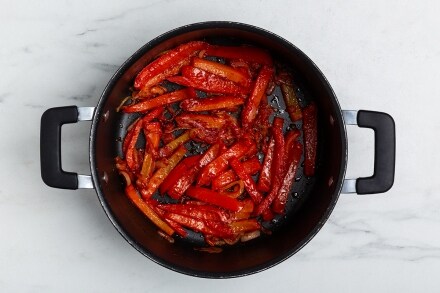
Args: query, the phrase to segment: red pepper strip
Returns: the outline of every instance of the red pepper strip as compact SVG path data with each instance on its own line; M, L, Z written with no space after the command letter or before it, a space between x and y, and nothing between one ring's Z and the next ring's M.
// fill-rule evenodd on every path
M272 77L274 71L272 67L263 66L258 75L251 93L244 106L241 114L242 122L243 127L249 127L255 119L259 105L264 95L265 98L266 90L267 86Z
M229 160L234 157L239 158L247 152L250 147L254 144L251 140L242 140L233 145L232 147L218 157L205 167L203 168L201 173L198 178L197 185L205 185L209 184L211 180L217 176L223 171L227 169Z
M230 212L218 207L211 205L206 204L203 202L198 201L194 201L188 200L190 201L186 201L185 205L192 207L190 208L195 208L198 210L204 211L212 213L216 213L220 218L220 220L224 222L228 222L230 217L229 212L230 214ZM243 209L250 209L247 206L242 208Z
M178 223L170 219L166 218L163 219L174 229L177 234L183 238L185 238L187 235L187 231Z
M294 182L295 175L301 158L302 150L302 145L298 142L295 141L290 148L289 152L288 167L286 174L283 179L281 187L279 190L278 195L274 201L272 206L272 210L279 214L283 214L288 195Z
M146 188L141 190L142 195L144 199L148 199L155 193L159 186L172 170L179 162L183 157L187 151L185 146L181 145L176 151L168 160L168 164L165 166L157 170L150 179Z
M162 135L162 130L159 122L152 122L148 123L144 123L143 130L144 128L144 134L146 138L146 143L145 150L149 152L155 158L157 158L158 154L158 150L160 143L160 139Z
M154 210L150 207L148 203L144 202L139 196L136 190L133 185L130 185L125 188L125 192L126 194L129 198L145 216L146 216L158 227L167 234L171 236L174 232L174 230L165 222L160 218Z
M228 108L241 105L245 102L243 98L235 96L218 96L218 97L190 99L185 100L180 103L180 108L186 111L190 111L195 112L215 110L221 109Z
M225 119L217 117L215 117L211 115L199 114L189 113L185 113L175 117L175 120L180 127L193 127L216 128L222 128L226 123Z
M212 189L217 190L221 189L236 180L237 180L237 176L233 170L229 170L220 174L219 176L215 177L212 181ZM241 163L246 173L250 175L255 175L261 169L261 165L259 161L256 157L254 157L250 159Z
M220 149L220 144L214 144L205 152L199 161L196 165L181 176L170 190L167 191L171 198L177 199L181 198L181 197L194 181L196 176L200 169L207 165L217 157Z
M126 136L125 136L122 148L124 155L127 152L128 148L134 133L133 129L135 128L132 128L131 130L127 132ZM139 120L136 121L136 122L137 123Z
M286 133L285 138L285 152L286 160L289 156L289 153L291 150L294 143L301 134L299 130L297 128Z
M183 89L172 92L164 94L155 98L148 99L139 103L132 105L123 107L123 111L126 113L143 112L159 107L179 101L189 98L189 96L186 89Z
M167 157L172 154L175 149L176 149L181 145L187 142L191 137L191 131L189 130L187 131L186 131L178 137L164 146L159 150L159 157Z
M236 83L246 88L250 86L250 78L244 74L240 71L233 68L233 67L229 66L216 62L200 58L194 57L192 63L193 66L200 69L222 77L226 79Z
M234 158L232 158L229 163L240 179L244 182L245 188L248 193L252 199L256 204L260 203L262 199L263 198L261 194L257 189L257 187L254 181L250 175L246 173L246 172L243 166L238 159Z
M272 179L270 192L259 205L256 210L256 215L260 215L266 211L270 206L276 197L281 186L284 175L285 169L285 145L283 133L283 129L284 119L279 117L275 117L272 125L274 140L275 140L274 157L271 168L271 175Z
M229 224L234 234L238 234L240 233L252 231L259 230L261 227L258 221L254 218L255 219L248 219L239 221L235 221Z
M183 174L192 168L199 160L201 156L202 155L197 155L193 156L190 156L183 159L168 175L161 184L159 188L161 194L163 194L167 192L178 180L182 175Z
M127 152L126 150L125 158L127 162L128 167L132 170L136 170L138 166L137 165L136 151L135 146L138 139L139 134L142 128L142 120L138 120L138 121L135 125L135 127L131 130L133 133L131 136L130 141L127 147Z
M220 195L218 192L213 191L210 189L195 186L191 186L187 189L186 193L189 197L211 204L233 211L238 211L242 208L237 200L229 197Z
M216 93L230 94L235 95L240 95L247 94L249 90L245 88L239 86L233 82L222 78L216 75L194 67L192 66L183 66L181 70L182 77L174 76L168 78L168 81L180 84L180 85L187 86L204 91Z
M171 68L165 70L146 82L138 93L133 96L136 98L147 98L151 97L155 95L154 90L154 86L167 79L168 77L176 75L179 73L182 66L191 64L190 63L190 58L186 58L181 61L175 66Z
M169 212L190 217L196 219L210 221L222 221L222 220L218 213L213 211L204 209L200 209L199 206L188 205L180 204L161 204L157 206L163 210Z
M144 87L147 82L156 76L162 73L167 69L175 66L180 62L185 59L195 54L199 51L207 48L208 44L204 42L194 41L178 46L178 47L167 52L162 55L142 69L136 77L134 84L135 89L139 90Z
M316 104L313 102L303 109L303 127L305 150L305 157L304 174L307 176L313 176L315 172L315 166L317 147L317 111Z
M154 169L155 163L153 159L153 156L151 152L152 151L146 150L145 155L144 153L144 158L142 166L140 173L140 175L143 179L143 180L147 181L150 177L151 176Z
M216 221L205 221L208 227L212 230L214 235L218 237L224 238L228 238L233 236L234 235L233 231L229 226L222 222Z
M274 153L275 144L275 140L274 137L271 137L267 152L266 153L264 158L263 165L258 181L257 188L260 192L267 192L270 190L271 180L272 182L271 175L271 169Z
M300 106L296 96L295 91L292 85L283 83L281 86L282 95L286 105L286 109L292 121L294 122L302 119L302 114Z
M248 62L263 64L268 65L272 65L272 59L269 53L259 48L253 47L247 47L241 46L243 47L233 46L209 46L206 50L206 55L210 56L214 56L221 57L229 59L241 59Z
M167 212L164 217L171 220L176 222L183 226L187 227L197 232L201 232L205 234L214 234L212 230L207 226L203 220L191 218L191 217L186 216L173 213Z

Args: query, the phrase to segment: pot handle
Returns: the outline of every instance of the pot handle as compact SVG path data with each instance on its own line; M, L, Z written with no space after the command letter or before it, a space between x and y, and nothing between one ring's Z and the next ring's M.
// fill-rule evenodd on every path
M66 189L93 188L93 183L90 175L81 175L71 172L66 172L62 169L61 158L61 125L68 123L76 123L79 121L85 121L92 120L95 107L87 107L67 106L61 107L51 108L45 111L41 117L40 146L41 176L45 184L51 187Z
M372 194L377 193L382 193L388 191L392 186L394 181L395 167L395 124L393 118L387 113L362 110L357 111L343 111L343 115L346 125L357 125L360 127L370 128L374 130L375 145L374 164L374 174L370 177L365 177L354 179L345 179L342 188L342 193Z

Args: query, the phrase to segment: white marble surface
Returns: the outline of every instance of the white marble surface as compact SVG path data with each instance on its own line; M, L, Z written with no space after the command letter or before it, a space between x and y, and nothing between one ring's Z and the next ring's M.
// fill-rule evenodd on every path
M0 194L0 292L211 292L440 292L440 158L439 154L440 58L439 18L440 6L438 1L206 1L10 1L0 0L0 124L2 160ZM388 193L368 196L342 195L328 222L317 236L298 254L272 269L248 277L228 280L208 280L189 277L165 269L144 258L122 239L106 217L93 190L64 191L46 187L40 179L39 146L39 120L45 108L68 105L94 106L107 82L119 65L144 43L156 36L178 26L206 20L235 20L263 27L288 39L308 54L324 72L335 90L343 109L367 109L388 112L394 117L397 127L397 160L395 185ZM66 126L63 132L64 168L88 173L88 133L90 124L85 122L72 126ZM372 173L372 131L349 127L349 176L364 176Z

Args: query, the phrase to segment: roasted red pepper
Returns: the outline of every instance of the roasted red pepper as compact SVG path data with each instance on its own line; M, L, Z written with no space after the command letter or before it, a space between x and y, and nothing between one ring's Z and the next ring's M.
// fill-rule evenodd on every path
M230 224L231 230L232 228L233 233L238 234L240 233L252 231L259 230L261 227L259 223L256 219L247 219L245 220L235 221Z
M143 112L159 107L160 107L189 98L188 93L186 89L183 89L172 92L164 94L155 98L148 99L139 103L132 105L123 107L123 111L126 113Z
M226 123L227 122L223 119L218 117L214 117L211 115L200 114L191 113L187 113L176 116L175 119L177 123L180 127L198 127L200 126L204 128L222 128Z
M176 48L169 51L163 54L155 60L142 69L135 79L134 86L137 90L141 89L151 80L164 72L168 69L174 67L181 62L191 56L197 54L198 51L206 49L208 47L208 43L197 41L182 44ZM160 82L161 80L155 81Z
M161 184L159 189L162 194L166 193L169 189L173 187L176 182L181 178L182 174L184 174L194 167L200 159L202 155L193 155L195 156L190 156L183 159L168 175Z
M273 73L273 67L263 66L259 73L259 74L255 82L251 93L244 106L241 114L242 124L244 128L250 127L257 114L257 110L262 99L265 94L267 86L272 77Z
M125 155L125 159L127 162L128 167L132 170L136 170L140 167L139 162L137 156L137 151L135 147L137 141L141 130L142 130L142 120L138 120L135 125L133 129L131 131L133 132L130 138Z
M271 66L273 62L270 54L266 51L259 48L253 47L249 47L241 46L243 47L233 46L210 46L206 49L205 54L209 56L214 56L221 57L229 59L240 59L249 62L262 64Z
M294 182L296 172L301 158L302 150L302 146L298 141L294 141L291 146L287 146L288 160L287 158L288 166L287 171L284 177L280 188L277 196L274 201L272 206L272 210L277 213L280 214L284 212L285 204L286 204L288 195Z
M185 192L194 181L196 176L201 168L205 166L215 159L218 155L220 148L220 144L214 144L205 152L196 165L181 176L168 192L168 193L172 198L179 199Z
M212 221L223 221L219 214L215 211L207 209L204 209L199 206L190 205L176 204L162 204L157 206L162 210L190 217L196 219Z
M275 142L274 157L271 168L272 181L271 184L271 191L258 206L256 210L256 215L260 215L266 211L270 206L276 197L281 186L282 180L284 176L285 164L285 145L283 133L283 129L284 119L279 117L275 117L273 123L273 134Z
M236 96L217 96L219 97L189 99L185 100L180 103L180 107L184 110L194 112L206 111L222 109L229 108L241 105L244 103L244 99L240 97Z
M244 183L245 188L248 193L252 199L256 204L260 203L262 199L262 195L261 194L257 189L257 187L254 181L251 176L247 173L242 164L236 158L232 158L229 163L238 176Z
M283 96L286 106L286 110L288 113L290 118L293 122L298 121L302 119L302 114L300 105L296 96L295 91L292 85L288 84L281 84L281 88Z
M205 185L209 184L211 180L217 176L223 171L227 169L229 160L234 157L238 158L245 154L251 146L253 142L249 140L244 140L238 142L225 152L218 157L204 168L199 176L197 184L200 185Z
M235 199L219 194L219 193L207 188L198 187L194 186L191 186L187 189L186 193L189 197L211 204L236 212L240 210L241 208L239 201Z
M159 187L159 186L168 175L184 156L187 150L186 150L185 146L181 145L176 151L168 160L168 164L165 166L157 170L150 179L146 188L141 190L142 197L145 199L149 199L156 191Z
M274 156L275 140L273 137L270 140L267 151L264 158L262 170L261 169L260 175L258 180L257 189L262 192L268 192L270 189L272 178L271 174L273 157Z
M238 178L236 174L233 170L229 170L224 172L212 180L212 188L215 190L219 190L230 184L238 179ZM255 175L261 169L261 165L259 161L256 157L255 157L241 163L246 173L250 175Z
M164 216L167 219L169 219L178 223L183 226L187 227L197 232L201 232L205 234L211 234L215 233L206 224L203 220L192 218L187 216L174 213L166 212Z
M249 76L240 71L233 68L233 67L229 66L216 62L200 58L194 57L192 63L193 66L200 69L222 77L226 79L236 83L246 88L250 86L250 80Z
M315 173L316 160L317 146L317 111L316 104L313 102L303 109L303 129L304 137L305 153L304 168L304 172L306 176L313 176Z
M248 89L240 86L231 81L222 78L216 75L192 66L183 66L181 70L182 76L173 76L168 78L168 81L176 83L185 86L192 87L196 89L217 93L229 94L236 95L242 95L248 93Z

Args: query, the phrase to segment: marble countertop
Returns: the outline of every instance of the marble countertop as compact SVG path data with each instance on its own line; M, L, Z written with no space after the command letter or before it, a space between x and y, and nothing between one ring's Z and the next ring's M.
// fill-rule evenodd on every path
M2 292L189 292L269 292L440 292L440 170L439 139L440 73L439 2L433 1L201 1L3 1L0 17L0 123L2 160L0 194L0 287ZM105 215L93 190L67 191L45 187L40 177L39 146L40 118L44 110L51 107L72 105L94 106L107 82L118 67L137 49L156 36L178 26L208 20L230 20L248 23L267 29L291 41L310 56L329 79L343 109L363 109L387 112L394 117L397 128L396 178L394 186L387 194L369 195L342 195L328 222L313 240L297 254L271 269L243 278L224 280L207 280L182 275L163 268L139 254L119 235ZM89 174L88 151L89 122L63 127L63 169ZM373 131L348 126L349 142L348 177L369 176L373 169Z

